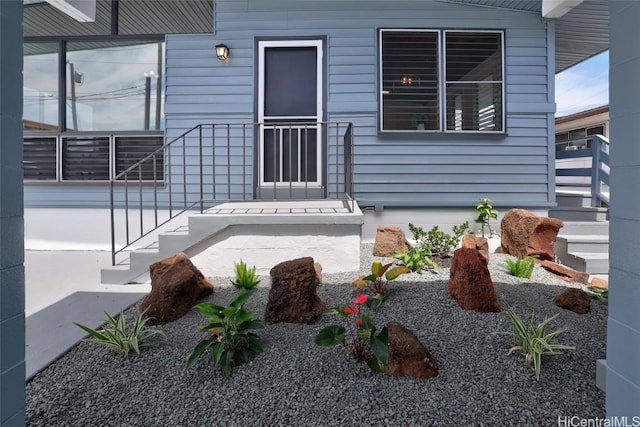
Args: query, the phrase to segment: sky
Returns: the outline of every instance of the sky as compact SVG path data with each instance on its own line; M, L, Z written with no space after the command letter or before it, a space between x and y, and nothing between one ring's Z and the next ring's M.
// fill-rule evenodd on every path
M560 117L609 104L609 93L608 89L609 83L609 52L606 51L572 67L556 75L556 85L555 89L556 99L556 117Z

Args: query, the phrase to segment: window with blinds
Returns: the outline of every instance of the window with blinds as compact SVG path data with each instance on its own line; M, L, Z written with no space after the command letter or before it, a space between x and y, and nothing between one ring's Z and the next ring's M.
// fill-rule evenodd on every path
M164 177L164 153L162 149L164 140L163 134L135 136L105 135L68 137L60 136L30 136L24 138L24 156L23 165L25 181L49 181L53 182L74 181L107 181L145 159L128 174L128 180L162 181Z
M56 180L57 174L57 139L54 137L48 137L44 138L24 138L24 150L23 167L25 180Z
M382 131L422 132L504 132L504 84L503 31L401 30L380 30L380 77L381 85L380 126Z
M115 176L127 170L144 158L146 160L141 163L128 174L128 179L141 179L147 181L163 181L163 151L159 150L163 145L163 136L147 137L139 136L141 137L117 137L115 141ZM154 154L151 157L147 158L150 154Z

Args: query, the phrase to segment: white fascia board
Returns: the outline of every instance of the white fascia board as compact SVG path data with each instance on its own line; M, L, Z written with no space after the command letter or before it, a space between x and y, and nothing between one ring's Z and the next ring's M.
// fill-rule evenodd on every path
M96 0L45 0L50 4L74 19L80 22L94 22L96 13Z
M583 2L583 0L542 0L542 18L559 18L563 16L571 10Z

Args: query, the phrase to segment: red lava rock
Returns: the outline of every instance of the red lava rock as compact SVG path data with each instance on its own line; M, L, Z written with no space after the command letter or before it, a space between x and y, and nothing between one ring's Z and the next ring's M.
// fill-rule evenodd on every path
M387 324L388 332L388 342L389 356L388 363L382 367L382 371L387 375L392 376L409 376L424 379L433 378L438 375L438 370L436 361L415 335L415 334L398 322L390 322Z
M270 324L279 322L298 323L309 323L323 313L324 305L316 291L320 282L314 264L313 258L305 257L280 263L271 269L270 273L271 279L271 287L265 313L265 320Z
M373 255L382 257L391 256L398 252L404 252L409 250L409 245L402 229L398 226L393 226L379 225L377 228L376 237L373 250Z
M560 219L545 217L540 217L529 211L522 209L512 209L504 215L501 224L501 246L502 252L510 255L523 257L536 255L539 260L555 260L554 246L559 229L563 227L563 223Z
M178 319L185 315L198 301L212 294L214 290L212 283L204 277L202 273L194 266L186 254L181 252L172 257L169 257L150 265L151 291L139 304L139 311L147 310L145 316L150 318L148 324L154 325L167 323Z
M461 308L481 312L500 312L501 308L497 300L497 296L490 275L487 264L481 257L475 249L467 248L459 248L454 253L450 271L449 288L450 295L457 301Z

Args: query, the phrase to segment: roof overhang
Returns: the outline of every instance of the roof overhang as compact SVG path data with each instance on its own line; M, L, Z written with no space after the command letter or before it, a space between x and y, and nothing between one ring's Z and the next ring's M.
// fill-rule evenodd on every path
M449 2L484 7L513 10L525 13L534 13L543 18L555 21L556 52L555 71L557 73L609 49L609 32L608 28L609 14L609 0L467 0L440 0Z
M542 0L541 13L544 18L560 18L583 2L583 0Z
M50 4L77 21L82 22L92 22L95 20L96 12L96 0L45 0Z

